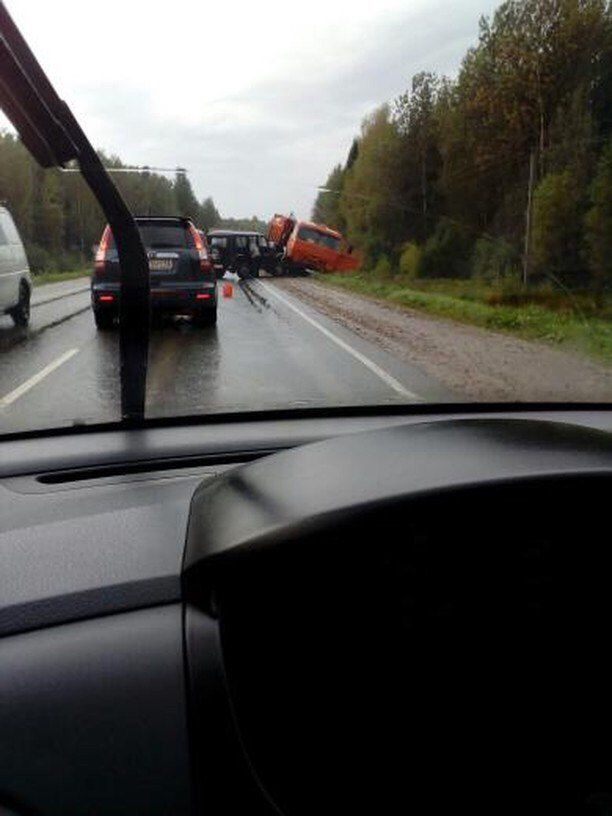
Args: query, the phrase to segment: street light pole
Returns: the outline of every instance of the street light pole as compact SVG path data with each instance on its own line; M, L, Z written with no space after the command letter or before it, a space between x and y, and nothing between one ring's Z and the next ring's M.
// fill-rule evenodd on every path
M523 286L527 287L530 268L531 234L533 198L533 189L535 178L535 151L533 148L530 155L528 190L526 215L525 234L525 245L523 263Z

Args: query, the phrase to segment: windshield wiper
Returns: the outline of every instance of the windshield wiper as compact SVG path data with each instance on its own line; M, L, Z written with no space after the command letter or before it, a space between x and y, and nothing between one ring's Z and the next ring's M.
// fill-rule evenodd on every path
M4 5L0 1L0 105L17 130L25 146L43 168L62 167L69 161L76 160L84 178L101 207L112 230L122 271L119 309L120 345L121 410L123 420L130 424L139 423L144 417L150 317L149 276L148 259L132 214L92 146L66 103L60 99Z

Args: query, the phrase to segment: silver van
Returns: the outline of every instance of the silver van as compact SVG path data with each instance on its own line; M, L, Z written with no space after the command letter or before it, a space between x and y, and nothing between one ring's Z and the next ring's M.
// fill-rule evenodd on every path
M0 206L0 314L6 313L10 315L17 326L27 326L30 318L30 302L32 283L27 258L18 232L11 215L4 206Z

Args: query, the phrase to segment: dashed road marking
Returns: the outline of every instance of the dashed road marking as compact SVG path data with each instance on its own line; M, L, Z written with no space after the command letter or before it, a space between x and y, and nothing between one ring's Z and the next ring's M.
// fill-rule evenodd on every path
M12 391L0 399L0 408L4 408L10 405L30 390L58 368L74 356L79 352L79 348L73 348L61 355L23 383Z

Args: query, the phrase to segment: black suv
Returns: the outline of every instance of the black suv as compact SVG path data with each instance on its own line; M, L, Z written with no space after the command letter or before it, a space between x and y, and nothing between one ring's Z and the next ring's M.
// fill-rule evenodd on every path
M135 220L149 258L152 313L189 314L197 326L209 326L216 324L217 308L216 276L209 255L206 239L188 218L168 217L136 216ZM99 329L109 329L118 317L118 300L120 292L120 271L117 252L111 230L108 224L104 229L96 255L91 285L92 306L96 325Z
M208 232L208 240L211 251L211 255L218 278L222 278L225 271L236 273L240 278L258 277L260 269L272 272L276 264L276 252L263 234L255 232L223 230L213 230Z

